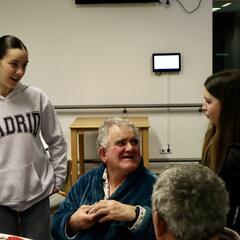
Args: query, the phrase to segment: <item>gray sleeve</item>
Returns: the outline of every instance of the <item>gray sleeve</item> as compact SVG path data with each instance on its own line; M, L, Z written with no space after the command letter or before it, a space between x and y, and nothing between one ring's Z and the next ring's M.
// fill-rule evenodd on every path
M42 106L41 117L42 121L41 126L41 132L42 136L48 147L50 157L49 158L54 170L55 182L55 187L59 189L65 181L67 168L67 144L63 135L62 129L57 115L49 99L46 95L42 94Z

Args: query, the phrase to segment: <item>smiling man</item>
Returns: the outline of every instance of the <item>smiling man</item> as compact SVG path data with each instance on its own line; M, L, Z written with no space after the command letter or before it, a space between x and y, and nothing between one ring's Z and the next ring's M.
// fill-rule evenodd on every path
M151 216L151 195L156 176L144 167L140 152L138 131L136 127L126 119L118 118L111 118L106 120L99 129L97 141L97 150L102 163L99 167L92 170L80 177L78 181L73 187L68 196L53 217L52 233L55 239L99 239L103 240L112 239L116 240L125 239L131 240L132 239L155 239Z

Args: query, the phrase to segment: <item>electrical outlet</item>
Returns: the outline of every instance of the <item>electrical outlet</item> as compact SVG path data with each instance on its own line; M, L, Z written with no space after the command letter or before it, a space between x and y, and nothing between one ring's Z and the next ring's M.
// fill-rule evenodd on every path
M161 147L160 150L160 154L171 154L172 153L172 149L168 146L164 147Z

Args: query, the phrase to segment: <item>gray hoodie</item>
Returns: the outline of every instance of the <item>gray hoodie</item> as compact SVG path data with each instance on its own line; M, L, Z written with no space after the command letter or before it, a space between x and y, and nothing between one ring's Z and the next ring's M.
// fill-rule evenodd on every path
M22 211L28 208L34 204L50 195L54 187L59 189L65 180L67 159L67 147L58 118L48 97L39 89L20 83L5 97L0 96L0 205L9 207L18 211ZM46 151L40 139L44 139L49 149L49 155Z

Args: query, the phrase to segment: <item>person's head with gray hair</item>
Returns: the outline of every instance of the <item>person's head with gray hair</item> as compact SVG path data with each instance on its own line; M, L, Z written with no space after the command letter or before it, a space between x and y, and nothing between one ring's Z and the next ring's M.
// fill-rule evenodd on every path
M125 127L132 129L133 132L136 138L139 140L139 135L137 127L130 121L126 118L115 117L111 118L106 119L100 127L98 131L98 135L96 143L97 149L98 149L101 147L107 148L107 147L109 143L109 130L112 126Z
M98 153L102 161L106 166L107 171L109 178L121 178L120 182L124 180L128 175L136 170L139 166L141 162L140 150L139 143L139 136L138 131L134 124L127 119L123 118L115 118L106 119L103 123L103 125L99 128L97 140L96 144Z
M229 203L228 194L226 190L224 182L208 168L203 165L191 163L192 164L180 164L171 166L160 173L159 177L154 186L152 197L154 227L157 239L198 240L206 240L218 234L223 230L226 223L226 218L229 208Z

